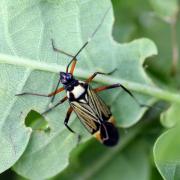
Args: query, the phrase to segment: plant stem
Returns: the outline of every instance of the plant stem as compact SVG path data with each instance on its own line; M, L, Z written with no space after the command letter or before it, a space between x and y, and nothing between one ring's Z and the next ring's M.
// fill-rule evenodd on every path
M102 76L98 76L93 80L96 82L107 84L119 83L123 84L127 88L140 93L152 96L161 100L165 100L171 102L180 103L180 94L163 90L153 85L147 85L129 81L130 80L123 80L123 79L111 76L106 76L100 75ZM23 67L31 69L35 69L49 72L58 73L61 71L65 71L66 67L61 65L45 63L46 62L41 62L35 61L28 59L21 58L8 55L5 55L0 53L0 63L2 63L14 65ZM76 69L75 77L77 75L78 77L86 79L89 75L94 73L95 72L84 70Z

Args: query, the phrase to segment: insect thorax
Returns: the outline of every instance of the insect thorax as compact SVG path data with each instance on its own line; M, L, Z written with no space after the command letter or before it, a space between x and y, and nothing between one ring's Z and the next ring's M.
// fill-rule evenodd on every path
M76 83L70 85L69 88L66 89L68 99L72 102L72 101L76 101L82 99L84 99L87 92L88 84L82 81L80 81L76 80Z

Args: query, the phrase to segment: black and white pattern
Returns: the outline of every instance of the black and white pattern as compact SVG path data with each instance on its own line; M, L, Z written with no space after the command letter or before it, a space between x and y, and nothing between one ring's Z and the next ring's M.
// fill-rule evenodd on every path
M90 133L92 134L98 131L101 123L104 121L108 121L111 116L111 113L109 109L105 103L102 100L89 86L89 85L84 83L83 85L82 83L77 86L70 92L66 92L72 95L73 96L73 100L71 97L69 100L70 104L80 120Z

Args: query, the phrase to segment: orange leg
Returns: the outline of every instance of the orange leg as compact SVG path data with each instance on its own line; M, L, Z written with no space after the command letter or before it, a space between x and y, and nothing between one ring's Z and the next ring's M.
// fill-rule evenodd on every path
M71 64L72 62L71 70L70 68L70 73L73 74L76 64L77 60L76 57L62 50L55 47L53 39L51 39L53 50L57 52L61 53L70 57L73 58L70 63Z
M50 97L63 91L64 89L64 87L62 87L53 92L48 94L41 94L37 93L25 92L18 94L16 94L16 96L27 95L41 96L46 97Z
M74 71L77 61L75 58L72 62L71 69L70 68L70 72L73 76Z
M104 91L105 90L114 88L119 87L119 84L115 84L107 86L103 86L93 89L93 91L97 93L98 92Z
M116 71L118 69L114 69L114 70L108 73L98 72L96 72L92 75L84 82L89 83L99 74L104 75L110 75Z
M53 92L47 95L49 96L49 97L57 94L63 91L64 89L64 87L62 87Z
M120 87L121 88L133 98L137 104L141 107L148 107L148 108L152 107L145 104L141 104L135 96L125 87L119 83L117 84L110 85L108 86L104 86L93 89L93 91L97 93L97 92L101 92L101 91L109 89L116 88Z

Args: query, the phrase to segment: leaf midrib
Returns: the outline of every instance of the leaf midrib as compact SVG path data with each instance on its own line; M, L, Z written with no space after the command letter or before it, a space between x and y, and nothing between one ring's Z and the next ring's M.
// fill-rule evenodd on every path
M166 91L152 85L152 86L140 84L141 83L133 82L128 80L124 80L120 78L110 76L106 76L100 75L102 76L98 76L93 80L96 82L107 84L120 83L127 87L127 88L140 93L155 97L155 98L160 99L171 102L180 103L180 95L177 93ZM58 72L63 71L67 68L65 66L54 63L49 64L45 62L41 62L25 58L23 58L15 56L7 55L0 53L0 63L9 64L23 67L28 68L34 70L38 70L50 72L55 73L60 73ZM80 69L77 68L75 74L77 77L85 79L86 78L91 74L95 73L94 72L86 70L87 71Z

